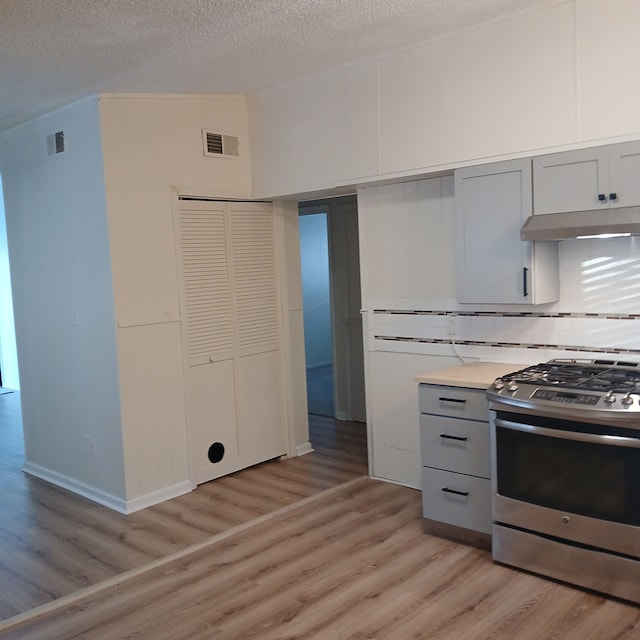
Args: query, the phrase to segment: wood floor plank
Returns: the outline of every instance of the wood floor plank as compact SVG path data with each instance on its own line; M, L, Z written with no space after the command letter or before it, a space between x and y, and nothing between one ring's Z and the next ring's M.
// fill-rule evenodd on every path
M0 597L0 619L4 619L175 552L240 524L367 473L366 425L310 417L311 443L318 437L322 453L314 452L298 458L270 461L202 485L191 493L126 516L23 473L21 469L24 461L19 393L0 395L0 480L3 486L0 501ZM338 447L333 452L326 446L329 441Z
M134 637L144 640L196 640L207 638L230 640L374 639L499 640L628 640L639 638L640 608L493 563L487 551L425 533L421 520L419 492L365 478L345 488L287 507L286 511L212 541L148 571L140 570L132 577L24 625L0 632L1 639L115 640Z
M413 610L418 611L418 607L425 595L425 583L438 588L467 562L477 560L478 552L471 548L437 539L432 539L427 553L420 553L421 544L406 549L407 566L393 581L380 584L350 606L328 619L319 615L312 621L307 615L295 633L321 633L329 637L345 637L363 632L367 637L378 637L382 629L386 629L391 622ZM425 541L419 538L420 544ZM296 629L292 625L291 632Z
M350 640L411 640L638 640L640 636L640 608L493 563L489 551L438 535L442 528L424 526L419 491L366 478L366 435L363 425L341 425L329 419L311 417L318 433L315 453L290 460L270 462L206 484L190 494L125 517L20 473L15 454L0 451L0 474L15 491L0 498L7 517L0 520L0 612L7 616L23 607L31 611L0 623L0 638L8 640L115 640L134 637L140 640L306 640L310 638ZM0 418L12 412L1 401L8 396L0 396ZM0 436L6 429L6 421L0 423ZM107 581L93 583L105 574ZM333 446L344 448L332 455Z

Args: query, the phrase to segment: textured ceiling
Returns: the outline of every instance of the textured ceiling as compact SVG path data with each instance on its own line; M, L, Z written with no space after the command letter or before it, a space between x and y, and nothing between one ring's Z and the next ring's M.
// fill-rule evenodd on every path
M402 47L565 0L0 0L0 131L82 97L102 92L249 93L343 64L367 58Z

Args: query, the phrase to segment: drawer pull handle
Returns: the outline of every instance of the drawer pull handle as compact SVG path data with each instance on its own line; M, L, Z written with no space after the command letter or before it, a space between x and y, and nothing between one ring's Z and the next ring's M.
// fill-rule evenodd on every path
M465 399L452 398L448 397L438 397L439 401L444 402L450 402L459 404L463 404L467 402Z
M441 488L442 492L449 493L466 497L470 495L468 491L461 491L453 489L446 487Z
M440 434L440 437L444 439L454 440L455 441L466 442L468 439L468 437L464 437L445 434L443 433L444 434Z

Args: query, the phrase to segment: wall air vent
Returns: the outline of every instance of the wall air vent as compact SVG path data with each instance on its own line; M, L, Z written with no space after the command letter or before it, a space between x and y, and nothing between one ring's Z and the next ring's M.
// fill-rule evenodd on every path
M238 137L227 135L209 130L203 129L203 144L205 156L220 157L235 158L239 157L239 142Z
M51 134L47 136L47 149L48 155L52 155L62 153L65 151L65 136L64 131L58 131L57 133Z

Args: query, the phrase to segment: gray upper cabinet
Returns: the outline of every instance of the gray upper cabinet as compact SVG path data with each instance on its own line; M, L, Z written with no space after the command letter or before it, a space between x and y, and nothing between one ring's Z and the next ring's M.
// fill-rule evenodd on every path
M535 214L554 213L619 207L640 204L640 141L626 143L538 156L533 158L533 204Z
M609 198L610 206L616 207L640 205L640 141L609 146L610 186L610 193L616 193L616 199Z
M455 188L456 289L459 303L491 303L540 304L558 301L558 243L524 242L520 239L520 228L532 211L532 194L531 159L524 159L463 168L455 171L454 182Z

